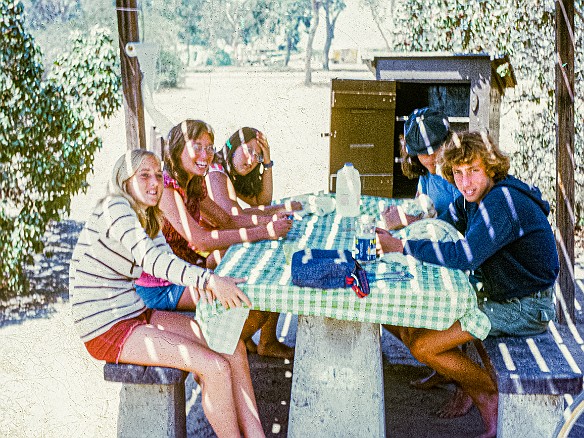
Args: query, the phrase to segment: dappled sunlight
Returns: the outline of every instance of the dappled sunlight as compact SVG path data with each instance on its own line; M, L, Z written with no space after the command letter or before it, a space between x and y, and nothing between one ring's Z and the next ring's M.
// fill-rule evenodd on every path
M283 323L279 339L280 342L284 342L285 338L287 337L292 319L292 313L286 313L285 316L284 323Z
M190 397L188 395L186 398L186 412L190 412L190 411L196 404L201 394L201 386L199 385L194 385Z
M230 259L225 263L222 267L225 272L229 272L235 269L235 265L236 267L240 262L241 264L241 259L243 255L245 252L245 248L241 247L234 252L232 251Z
M212 254L215 261L216 265L219 265L221 262L223 257L222 256L222 252L219 250L215 250L210 253Z
M180 222L185 225L183 227L186 237L187 242L193 242L193 236L190 228L188 225L188 218L189 214L186 210L184 203L180 194L175 190L173 190L173 196L175 205L176 205L179 216Z
M275 250L272 247L271 249L264 251L261 257L257 262L255 267L251 271L247 283L254 284L261 275L263 270L267 268L269 260L270 260Z
M253 397L242 388L241 387L241 392L243 396L245 404L245 405L254 418L259 421L259 414L257 410L254 406L254 401Z
M271 222L266 225L266 228L270 237L272 238L276 238L277 236L276 232L275 231L273 222Z
M564 260L571 260L568 249L565 244L565 240L559 228L556 228L556 242L560 253L564 258ZM569 276L571 281L575 281L575 277L574 266L570 263L566 263L566 267L568 270Z
M160 360L155 348L153 340L149 338L144 338L144 342L147 354L150 359L155 362L159 362Z
M184 366L189 367L193 366L192 365L192 359L189 353L189 351L186 345L182 344L178 344L177 346L179 355L180 355L183 361Z
M490 237L492 241L494 241L496 236L495 235L495 231L492 225L489 214L483 203L479 203L479 211L483 219L488 231Z
M241 240L245 242L248 242L249 240L247 230L244 228L239 228L239 232Z
M326 241L325 245L325 249L333 249L335 246L335 240L339 232L340 224L340 216L336 216L334 221L331 227L331 229ZM312 225L311 232L314 228L314 224L313 223ZM307 233L308 231L308 226L307 228Z

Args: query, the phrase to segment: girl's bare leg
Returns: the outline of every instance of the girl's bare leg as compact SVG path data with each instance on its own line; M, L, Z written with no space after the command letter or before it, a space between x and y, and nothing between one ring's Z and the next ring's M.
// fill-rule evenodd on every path
M177 304L176 310L191 311L196 311L196 305L199 299L199 293L193 286L187 286L184 290Z
M260 420L250 374L247 356L246 349L242 341L239 342L233 355L223 355L230 365L232 375L233 387L233 395L235 402L240 429L244 437L264 437L264 432Z
M120 362L157 366L168 366L194 373L198 377L202 391L202 405L208 420L218 437L239 437L240 433L237 415L237 409L233 393L233 384L230 363L221 355L209 349L196 322L187 316L174 312L154 311L150 324L137 327L125 342L120 357Z
M245 437L264 437L264 432L259 417L255 396L252 384L246 352L243 344L240 340L233 355L224 354L220 355L229 362L233 394L240 430ZM200 333L200 327L196 325L197 333L195 337L204 339ZM167 327L170 324L166 323Z

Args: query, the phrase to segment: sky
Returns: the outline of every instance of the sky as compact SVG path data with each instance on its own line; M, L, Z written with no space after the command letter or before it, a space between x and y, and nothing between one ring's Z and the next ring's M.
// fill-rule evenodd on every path
M364 49L381 49L385 48L385 43L374 22L371 12L368 10L359 8L359 0L346 0L347 7L340 14L335 29L335 37L332 43L332 49L345 49L349 48ZM321 18L315 42L314 47L322 47L326 36L324 13L321 12Z

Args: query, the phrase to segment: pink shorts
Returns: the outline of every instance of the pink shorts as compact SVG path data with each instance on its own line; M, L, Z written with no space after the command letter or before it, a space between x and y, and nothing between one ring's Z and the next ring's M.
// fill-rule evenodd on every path
M112 326L108 331L97 337L85 342L86 348L92 357L98 360L103 360L110 363L118 363L119 357L123 346L125 342L135 328L141 325L149 324L153 311L152 309L148 309L136 317L121 321Z

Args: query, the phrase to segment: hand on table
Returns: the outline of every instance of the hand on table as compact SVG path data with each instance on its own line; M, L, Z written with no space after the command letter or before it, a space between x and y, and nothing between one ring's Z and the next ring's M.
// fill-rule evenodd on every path
M237 285L246 281L247 280L243 278L223 277L216 274L212 274L209 279L206 290L201 294L201 299L209 303L216 299L220 301L223 306L227 309L235 307L240 307L244 304L251 307L251 302L245 294Z
M415 216L407 215L404 211L400 206L390 206L383 211L381 215L385 223L388 230L394 230L402 228L420 219L419 217Z
M294 211L298 211L303 209L303 206L301 202L292 200L294 201L286 201L285 205L288 210ZM290 204L288 207L288 203Z
M281 237L285 237L291 229L293 224L293 219L289 219L287 215L285 218L274 220L267 224L266 227L270 240L276 240Z
M386 253L394 252L403 253L404 246L401 240L393 237L389 231L380 228L376 228L377 254L381 256Z

